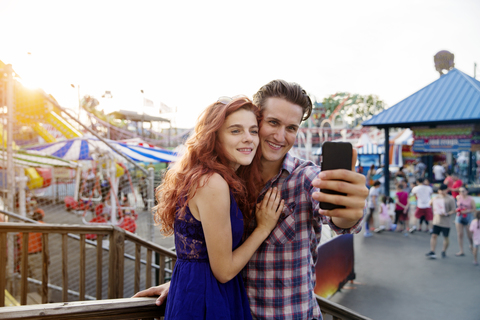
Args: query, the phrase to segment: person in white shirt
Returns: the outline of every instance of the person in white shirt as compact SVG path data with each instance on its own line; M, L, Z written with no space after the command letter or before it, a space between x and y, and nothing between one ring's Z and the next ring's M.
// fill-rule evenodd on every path
M435 182L436 183L443 183L443 182L445 179L445 168L439 163L435 164L432 169L434 174Z
M421 225L423 219L427 222L427 228L426 232L430 231L432 226L433 214L430 203L431 197L433 193L433 189L428 185L428 181L420 177L417 181L417 185L412 189L411 193L415 195L417 200L417 207L415 213L415 218L418 219L419 225L418 230L421 231ZM412 227L412 232L416 229Z
M380 194L380 188L381 184L377 179L373 184L369 191L368 202L369 211L368 212L365 218L365 231L364 236L367 237L371 236L372 234L370 231L370 226L374 227L373 226L374 221L373 216L373 215L375 211L378 206L378 201Z

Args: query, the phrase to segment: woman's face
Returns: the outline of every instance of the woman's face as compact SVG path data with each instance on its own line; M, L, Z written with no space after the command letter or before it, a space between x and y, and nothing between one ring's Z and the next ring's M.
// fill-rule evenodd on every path
M252 161L255 155L259 142L258 129L259 131L257 120L255 114L252 112L244 109L240 109L227 117L224 123L218 132L218 138L224 149L228 158L231 160L231 165L234 170L238 169L242 165L249 165Z
M466 189L462 188L461 189L460 187L459 192L463 197L466 197L468 194Z

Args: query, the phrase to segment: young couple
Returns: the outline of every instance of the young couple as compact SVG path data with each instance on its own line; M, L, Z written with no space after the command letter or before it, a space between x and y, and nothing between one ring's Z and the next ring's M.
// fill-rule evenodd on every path
M346 170L335 170L323 172L312 162L296 158L288 153L294 143L301 122L310 116L313 104L305 91L296 83L274 80L261 88L254 96L253 103L247 98L221 99L207 108L197 122L194 135L188 140L186 153L167 174L163 183L157 190L156 220L165 234L175 234L176 251L178 256L171 282L139 292L134 297L159 295L157 305L163 303L168 296L165 319L288 319L322 319L313 290L315 286L314 265L317 259L316 250L320 240L322 224L328 224L339 234L360 232L367 193L364 175ZM319 209L319 201L341 204L347 208L324 211ZM320 192L318 188L340 191L347 195L333 195ZM356 163L355 150L351 162Z

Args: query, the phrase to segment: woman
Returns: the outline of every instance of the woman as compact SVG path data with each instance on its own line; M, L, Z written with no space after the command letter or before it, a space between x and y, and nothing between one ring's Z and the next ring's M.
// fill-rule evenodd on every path
M469 244L471 250L472 248L472 235L469 229L469 225L473 218L473 214L476 209L476 205L474 199L468 195L468 190L464 187L459 187L459 194L456 199L457 199L457 214L455 219L455 223L457 232L458 242L460 250L455 256L464 256L463 241L463 235L465 230Z
M402 184L405 186L403 187L408 187L408 182L407 177L404 171L403 172L404 167L402 165L396 173L395 172L396 184Z
M375 176L375 166L376 165L372 164L367 172L366 179L366 184L369 189L373 184L373 179L372 181L374 174Z
M250 310L242 278L239 274L252 255L273 229L283 208L283 201L276 190L269 190L264 199L256 208L257 229L241 244L244 227L253 217L250 216L261 186L259 166L260 155L256 152L259 142L258 131L259 115L258 110L249 99L243 97L232 100L223 98L208 107L200 117L196 125L194 134L186 143L187 151L173 168L168 171L162 184L157 190L156 195L159 204L155 208L155 221L161 225L161 230L165 235L175 234L175 244L178 257L172 277L166 307L165 319L251 319Z
M396 187L395 204L396 205L395 210L395 220L394 224L397 225L399 222L403 224L403 228L401 229L397 227L396 231L400 232L404 231L404 235L408 237L409 225L409 221L408 212L410 204L409 205L408 193L404 191L404 187L402 183L398 183Z

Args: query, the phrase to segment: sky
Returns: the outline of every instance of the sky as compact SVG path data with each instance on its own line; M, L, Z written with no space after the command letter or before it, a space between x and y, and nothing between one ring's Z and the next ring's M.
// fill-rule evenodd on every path
M10 64L28 85L40 87L54 96L61 105L74 110L78 110L78 96L90 95L96 97L105 111L126 110L156 114L161 101L178 113L159 115L173 120L175 125L184 128L192 127L201 111L220 97L244 94L250 97L263 85L275 78L298 83L319 100L336 92L349 92L364 95L375 94L390 107L439 78L432 58L438 51L447 50L455 54L455 67L470 76L474 76L474 63L478 63L477 74L480 79L480 0L332 1L261 1L161 1L96 1L46 1L0 0L0 61ZM155 107L143 107L143 98L153 100ZM113 99L100 98L106 90L112 93Z

